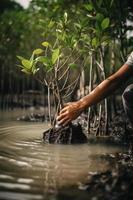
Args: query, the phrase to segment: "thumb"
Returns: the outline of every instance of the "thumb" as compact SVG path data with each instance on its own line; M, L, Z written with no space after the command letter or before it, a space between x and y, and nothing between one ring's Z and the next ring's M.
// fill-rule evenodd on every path
M62 109L59 111L59 115L65 112L66 111L66 107L70 105L72 103L69 102L64 104Z

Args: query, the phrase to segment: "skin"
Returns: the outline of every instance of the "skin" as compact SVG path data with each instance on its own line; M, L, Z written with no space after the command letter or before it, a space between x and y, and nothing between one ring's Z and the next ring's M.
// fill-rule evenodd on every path
M79 100L74 102L72 102L65 104L64 108L61 110L57 118L58 122L59 125L63 125L64 126L68 124L73 120L77 118L85 109L91 106L96 104L102 100L106 97L110 95L118 88L124 83L132 76L133 76L133 67L131 67L126 64L124 64L119 70L112 75L110 76L102 82L92 91L90 93Z

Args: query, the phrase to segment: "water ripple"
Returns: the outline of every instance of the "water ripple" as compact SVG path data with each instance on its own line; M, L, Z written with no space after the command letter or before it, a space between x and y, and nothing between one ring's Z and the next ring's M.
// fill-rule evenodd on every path
M41 199L45 200L49 200L56 199L55 197L57 193L60 188L69 186L76 185L80 182L87 180L89 171L94 172L99 169L103 170L108 167L108 163L103 160L99 160L95 159L95 155L100 155L103 153L112 153L121 150L117 147L108 146L100 145L91 145L87 144L79 145L64 145L44 144L42 138L42 133L48 126L47 124L39 123L25 123L17 122L8 121L0 123L0 188L3 188L0 192L0 198L4 199L8 199L7 197L9 194L10 200L20 199L25 200ZM54 195L54 197L48 197L48 193ZM35 192L35 195L32 194Z

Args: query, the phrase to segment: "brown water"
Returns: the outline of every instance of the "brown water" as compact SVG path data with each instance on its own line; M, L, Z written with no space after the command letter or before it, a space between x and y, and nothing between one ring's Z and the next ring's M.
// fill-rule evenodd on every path
M101 171L105 171L109 166L109 162L99 156L103 155L102 154L118 152L121 151L120 147L102 144L90 144L72 145L44 144L42 137L42 132L48 128L48 124L42 123L38 123L24 122L16 121L17 116L22 115L25 111L8 111L4 112L0 112L0 199L21 200L83 200L88 200L88 193L79 189L80 183L86 182L88 179L88 175L90 172Z

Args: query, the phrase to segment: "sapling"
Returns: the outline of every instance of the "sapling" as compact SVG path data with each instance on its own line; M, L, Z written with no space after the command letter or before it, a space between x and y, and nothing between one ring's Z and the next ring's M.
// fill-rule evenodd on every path
M75 50L70 50L70 52L69 53L67 49L64 50L60 45L57 49L54 44L53 46L48 42L46 41L42 43L42 48L35 49L32 53L30 60L20 56L17 56L21 63L19 66L21 69L21 71L29 75L31 75L36 79L43 85L47 86L48 92L48 106L49 120L52 128L50 129L49 134L52 129L52 135L55 130L56 134L62 127L59 127L57 121L56 122L57 113L58 115L60 109L63 108L63 104L65 101L65 99L69 97L73 92L78 84L81 72L81 70L75 70L77 63L79 59L79 55L77 55ZM52 118L52 114L51 97L53 97L55 106L55 111L53 119ZM70 124L68 128L72 131L72 124ZM74 72L76 73L71 74L72 70ZM60 137L59 133L58 136L56 140ZM67 55L65 55L66 50L67 51ZM74 74L76 75L72 76Z

